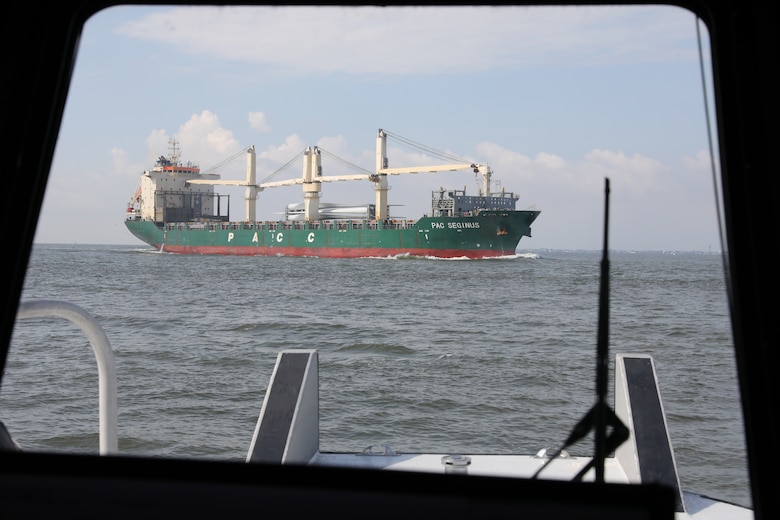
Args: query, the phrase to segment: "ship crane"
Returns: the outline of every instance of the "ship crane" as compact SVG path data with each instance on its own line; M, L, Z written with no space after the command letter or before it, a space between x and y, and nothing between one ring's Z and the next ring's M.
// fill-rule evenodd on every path
M317 220L319 213L319 202L322 182L329 182L370 179L371 174L363 174L322 176L321 153L319 147L308 147L303 154L303 175L299 178L259 183L256 180L256 157L255 148L252 144L247 150L247 174L245 180L197 179L188 180L187 184L216 185L246 187L245 208L246 221L256 221L256 201L258 193L267 189L302 184L305 207L305 221Z
M483 165L471 163L460 163L429 166L419 166L396 168L389 168L387 154L387 133L379 128L376 146L376 173L322 176L321 153L319 147L308 147L304 153L303 174L300 178L260 183L256 182L256 157L254 145L247 148L247 175L245 180L197 179L187 180L188 184L239 186L246 187L245 206L246 221L256 221L256 201L258 193L266 189L299 184L303 185L305 221L319 220L319 201L321 194L321 182L329 182L359 180L368 180L374 183L376 205L375 220L384 220L389 218L388 196L389 186L387 179L388 175L412 174L463 170L472 169L476 173L482 172L487 186L486 191L489 195L490 169Z
M377 220L384 220L388 218L388 214L387 193L389 189L387 175L427 173L449 171L457 171L469 169L473 169L475 173L480 171L483 167L482 165L461 163L432 166L424 166L397 168L388 168L387 147L387 134L384 130L379 129L377 137L376 152L376 176L370 180L374 180L374 188L376 192L376 202Z

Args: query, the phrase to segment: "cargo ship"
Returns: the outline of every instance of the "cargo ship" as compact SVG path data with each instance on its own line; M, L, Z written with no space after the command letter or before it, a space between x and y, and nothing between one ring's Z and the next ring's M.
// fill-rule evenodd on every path
M340 258L383 257L404 255L445 258L483 258L514 255L521 237L531 237L531 225L541 212L535 209L516 210L518 195L508 191L491 192L491 167L468 162L418 167L388 168L387 132L380 129L377 136L376 172L326 176L322 174L321 149L309 146L303 153L303 175L298 178L279 181L257 182L255 149L253 145L246 149L247 161L246 180L222 180L217 173L202 173L196 164L180 162L180 152L173 140L170 156L160 156L154 168L143 172L127 207L126 226L138 239L163 252L186 254L301 256ZM466 195L466 190L449 190L441 188L431 192L431 213L416 220L391 217L388 202L388 176L429 172L467 170L481 175L478 195ZM255 218L257 195L266 189L300 184L303 189L303 202L287 204L282 221L259 221ZM374 184L375 203L361 206L320 202L322 182L366 180ZM215 193L214 186L245 186L245 220L229 221L229 195Z

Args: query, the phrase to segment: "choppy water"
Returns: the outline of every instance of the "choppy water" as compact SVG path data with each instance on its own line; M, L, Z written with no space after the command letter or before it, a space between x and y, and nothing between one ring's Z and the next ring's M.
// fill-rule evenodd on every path
M245 459L278 351L289 348L317 348L320 360L321 451L359 451L368 445L386 443L401 452L528 453L559 445L595 401L595 360L601 252L539 252L492 260L255 258L169 255L129 246L37 245L26 279L24 299L63 299L82 306L102 323L115 353L118 377L119 448L122 453L145 456ZM650 353L654 356L683 488L750 506L741 414L721 257L712 254L611 253L610 352ZM65 320L36 318L18 321L0 392L1 418L24 449L98 453L97 371L90 344L77 328ZM592 441L586 440L571 450L574 454L592 454Z

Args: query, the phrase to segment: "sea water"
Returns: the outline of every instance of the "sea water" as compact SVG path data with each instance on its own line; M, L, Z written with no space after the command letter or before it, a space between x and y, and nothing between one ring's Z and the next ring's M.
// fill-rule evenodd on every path
M533 251L499 259L477 260L404 257L357 259L167 255L141 246L37 245L33 251L22 300L63 300L82 306L102 324L115 355L118 381L118 432L120 453L137 456L245 460L276 358L283 349L316 349L320 357L320 449L324 452L358 452L370 445L387 444L398 452L533 454L545 447L557 448L594 403L601 252ZM609 345L612 371L616 352L653 355L683 489L750 506L744 438L722 257L715 253L610 252ZM25 450L98 453L97 365L87 338L72 323L55 317L18 320L0 391L0 418ZM587 438L569 450L574 455L592 455L593 441Z

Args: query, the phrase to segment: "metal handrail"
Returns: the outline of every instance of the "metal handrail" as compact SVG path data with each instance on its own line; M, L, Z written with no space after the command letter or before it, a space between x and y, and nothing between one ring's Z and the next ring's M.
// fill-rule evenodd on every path
M117 429L117 384L115 359L106 334L95 318L85 310L69 302L50 300L37 300L20 303L17 313L17 319L41 317L56 317L65 318L81 328L87 337L93 349L97 361L99 380L99 453L103 455L118 452Z

